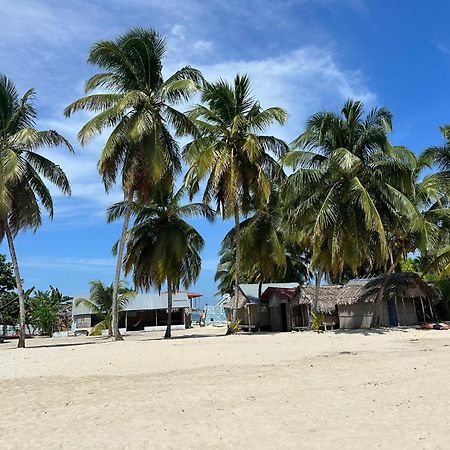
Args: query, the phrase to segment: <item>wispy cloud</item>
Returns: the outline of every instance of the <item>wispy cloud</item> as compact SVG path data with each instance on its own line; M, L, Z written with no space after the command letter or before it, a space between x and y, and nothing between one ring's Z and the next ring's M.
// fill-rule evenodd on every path
M53 269L61 270L68 269L75 271L93 271L91 270L110 272L115 265L115 258L80 258L62 257L40 256L25 256L21 258L21 266L26 268Z

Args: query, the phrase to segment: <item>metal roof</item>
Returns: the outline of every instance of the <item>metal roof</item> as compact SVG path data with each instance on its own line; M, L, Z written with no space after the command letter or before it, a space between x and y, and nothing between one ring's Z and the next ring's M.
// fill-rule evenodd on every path
M167 309L168 304L167 293L163 294L137 294L133 297L130 300L124 308L124 311L146 310ZM90 309L83 305L75 305L77 299L82 298L89 299L89 294L85 295L78 295L74 296L73 301L72 314L73 316L80 315L87 315L92 314ZM186 293L177 293L173 295L173 308L185 308L190 306L188 297Z
M258 298L259 284L239 284L241 291L250 303L258 303ZM288 283L268 283L262 285L262 293L264 293L266 289L270 287L279 288L289 288L294 289L298 287L300 283L294 282Z

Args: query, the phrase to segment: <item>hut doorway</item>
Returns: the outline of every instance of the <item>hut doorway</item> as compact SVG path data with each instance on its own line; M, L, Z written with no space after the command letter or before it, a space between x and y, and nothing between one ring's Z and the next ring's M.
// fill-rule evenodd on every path
M394 327L398 326L397 313L395 309L395 306L391 299L388 302L388 312L389 326Z
M280 331L288 331L287 326L287 304L285 303L283 303L279 306L281 306L281 312L282 330Z
M285 303L280 303L279 305L270 307L270 311L271 327L271 331L278 332L287 331L287 308Z

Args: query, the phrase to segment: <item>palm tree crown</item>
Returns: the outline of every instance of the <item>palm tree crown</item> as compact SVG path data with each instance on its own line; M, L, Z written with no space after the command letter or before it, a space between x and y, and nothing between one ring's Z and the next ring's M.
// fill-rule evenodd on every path
M281 156L287 149L287 145L281 140L273 136L259 135L275 122L282 124L286 121L287 115L283 109L276 107L262 109L259 103L251 95L250 81L248 77L236 75L233 86L222 80L212 84L206 83L202 93L202 105L198 105L189 112L189 117L198 128L199 136L185 147L184 156L190 167L186 176L186 183L192 194L198 191L202 180L207 178L203 199L206 204L215 201L220 212L225 216L231 215L235 204L239 203L244 212L248 211L250 204L250 195L252 191L263 195L267 200L270 193L270 178L278 173L279 167L272 155Z
M154 192L152 201L145 204L133 204L134 226L129 230L125 260L125 270L127 274L133 271L133 280L136 287L147 290L154 286L160 290L165 282L169 279L173 289L178 289L181 284L187 287L196 280L200 272L201 262L199 253L204 244L203 239L193 226L184 220L184 217L204 216L209 220L213 220L214 214L210 208L201 203L179 205L185 191L181 189L175 193L163 190ZM123 214L125 204L119 203L109 208L109 221L115 220Z
M194 131L192 125L185 115L175 109L172 105L185 101L197 88L202 79L200 72L189 66L184 67L165 80L162 75L162 60L165 54L165 39L153 30L135 28L113 40L97 42L91 50L88 61L104 70L92 76L85 84L86 94L102 88L107 92L93 93L74 102L65 109L65 114L69 116L78 110L89 110L98 113L83 126L79 133L79 139L84 144L107 129L114 128L104 146L99 163L99 168L107 191L115 183L120 170L122 174L122 183L144 195L148 194L149 184L159 180L165 175L179 171L181 167L178 154L178 145L171 135L168 126L172 126L179 135Z
M411 164L411 154L401 148L394 148L388 142L387 133L392 127L392 115L384 108L375 108L363 119L363 104L358 101L347 101L340 115L330 112L317 113L308 119L305 132L293 142L294 150L284 157L285 162L293 166L295 171L289 178L286 188L289 198L290 213L297 219L295 227L299 240L309 244L312 249L312 261L314 266L336 275L342 273L345 264L355 272L363 264L372 268L379 263L384 264L388 252L385 225L387 218L401 211L410 218L418 213L406 196L413 190L414 168Z
M58 187L64 194L70 194L70 185L64 172L59 166L39 153L39 149L63 145L72 151L71 145L63 136L52 130L38 131L35 127L37 112L33 104L35 93L34 89L30 89L20 98L14 84L5 76L0 74L0 186L0 200L1 236L3 236L6 219L14 235L20 230L28 228L35 230L41 225L41 204L53 218L53 203L51 195L42 178L46 179Z

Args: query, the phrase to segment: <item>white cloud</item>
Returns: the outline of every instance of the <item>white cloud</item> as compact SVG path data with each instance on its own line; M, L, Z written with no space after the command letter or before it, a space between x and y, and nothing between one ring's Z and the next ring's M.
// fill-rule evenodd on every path
M84 258L62 257L40 256L23 256L20 262L22 267L33 268L64 269L69 269L77 271L91 271L91 270L111 272L111 268L115 267L116 262L114 258Z
M198 51L209 51L213 49L214 45L212 41L199 40L195 42L194 43L194 49Z
M206 78L212 81L223 78L231 82L237 73L249 75L252 81L253 91L255 97L260 100L263 107L280 106L286 109L289 115L288 124L282 129L277 130L281 137L288 140L292 139L301 132L305 120L308 115L322 109L339 109L347 98L359 98L367 105L372 106L376 99L376 94L367 87L365 79L360 71L344 69L336 62L336 58L330 50L309 46L276 56L258 60L227 61L211 65L200 66Z

